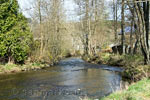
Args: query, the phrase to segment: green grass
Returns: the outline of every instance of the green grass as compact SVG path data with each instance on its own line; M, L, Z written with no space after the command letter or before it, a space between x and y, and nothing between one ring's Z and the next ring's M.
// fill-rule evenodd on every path
M0 72L1 74L8 73L12 73L24 71L32 70L36 70L41 69L48 66L47 64L35 63L31 63L20 65L8 63L6 64L0 64Z
M140 55L123 55L115 54L105 53L101 53L100 55L99 53L100 59L104 64L112 65L113 66L117 65L115 66L123 66L121 65L126 66L135 65L139 65L143 64L144 58Z
M124 90L116 92L112 94L107 97L102 98L101 100L150 100L150 79L144 79L130 86L129 87L127 90Z

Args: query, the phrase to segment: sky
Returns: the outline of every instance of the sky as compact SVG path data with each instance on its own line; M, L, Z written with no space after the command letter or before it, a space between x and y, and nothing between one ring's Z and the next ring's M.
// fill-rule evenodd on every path
M76 18L74 17L78 17L73 15L76 15L75 10L75 2L74 4L73 0L65 0L65 5L66 11L67 19L71 20L75 20ZM30 10L26 10L24 9L28 9L32 8L32 6L35 1L36 0L18 0L20 6L23 12L23 13L26 17L30 17L30 12L31 14ZM113 1L111 0L105 0L108 1Z
M33 4L35 0L18 0L20 6L22 11L23 11L23 13L26 17L30 17L30 13L29 15L30 11L31 10L25 10L28 9L32 8L32 4ZM66 12L68 16L66 16L70 19L75 19L73 18L75 14L74 10L75 8L74 9L75 4L74 4L73 0L65 0L65 4Z

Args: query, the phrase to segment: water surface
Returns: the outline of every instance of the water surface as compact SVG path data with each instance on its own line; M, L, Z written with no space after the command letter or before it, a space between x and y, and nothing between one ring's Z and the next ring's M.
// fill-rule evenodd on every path
M22 73L13 74L9 75L0 75L0 100L81 100L78 98L82 98L86 96L87 96L91 98L100 98L104 96L109 94L117 89L119 89L121 78L121 76L117 73L113 71L109 71L104 69L116 70L115 71L121 70L119 69L114 67L92 64L90 64L84 61L79 58L69 58L64 60L63 60L57 65L53 67L35 72L33 71Z

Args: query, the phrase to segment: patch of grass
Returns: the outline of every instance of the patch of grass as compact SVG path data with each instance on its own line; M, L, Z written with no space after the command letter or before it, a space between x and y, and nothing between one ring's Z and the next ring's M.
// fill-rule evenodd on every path
M115 54L109 53L105 53L101 52L97 55L99 56L98 59L101 60L102 64L105 64L115 66L123 66L138 65L142 65L144 62L143 63L144 59L142 55L126 55L128 54L124 55Z
M144 79L138 82L133 84L134 85L128 86L130 87L126 90L116 92L112 94L107 97L102 98L101 100L150 100L150 79Z
M132 66L139 65L143 65L144 63L144 57L141 55L123 55L122 58L124 60L124 64L127 66L131 66L134 65Z
M1 63L0 68L0 73L14 73L24 71L32 70L36 70L41 69L48 66L47 64L35 63L30 63L22 65L12 64L13 63L9 63L2 65Z
M15 64L8 64L10 63L6 64L2 67L5 68L7 70L12 70L10 69L14 68L18 66Z
M114 66L126 66L135 65L133 66L138 65L139 65L143 64L144 58L140 55L125 55L113 54L107 53L103 53L99 55L101 56L100 57L103 63L106 64Z
M2 65L1 63L0 68L0 72L3 73L17 72L21 71L21 70L18 66L18 65L10 63L9 63Z
M104 64L108 65L113 66L123 67L125 69L123 73L122 74L122 75L124 79L125 80L132 81L136 81L142 79L144 77L150 77L150 67L145 65L144 64L144 59L142 55L121 55L117 54L105 53L99 53L97 59L93 59L95 60L93 62L97 63L98 62L102 62L99 64Z
M107 64L111 58L111 55L113 54L107 53L101 53L100 55L101 59L104 64Z

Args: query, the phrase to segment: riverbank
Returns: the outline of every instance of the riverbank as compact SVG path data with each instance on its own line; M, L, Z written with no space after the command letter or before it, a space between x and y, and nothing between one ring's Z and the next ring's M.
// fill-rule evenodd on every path
M111 94L111 95L108 96L101 99L102 100L150 100L150 79L144 79L138 82L133 84L126 89L119 91L116 92Z
M50 66L51 65L46 64L36 63L32 63L20 65L15 64L11 63L6 63L8 64L1 64L0 67L0 74L8 74L21 72L35 70L35 71L38 70L43 69Z
M9 74L22 72L31 71L35 71L50 67L56 65L60 60L71 57L73 55L67 54L64 55L60 57L56 58L53 60L52 61L43 59L38 61L38 60L33 61L27 60L26 60L24 64L20 64L8 63L0 64L0 74Z
M71 100L69 99L75 100L79 100L80 97L89 96L93 98L98 98L98 97L102 98L103 96L108 94L111 90L111 88L110 84L112 84L114 88L117 88L119 85L121 77L119 73L113 72L99 68L96 68L97 64L90 64L77 57L72 57L70 58L64 59L60 61L57 65L52 67L37 71L30 71L21 73L0 75L0 100L18 99L33 100L37 99L38 98L42 100L46 98L50 100ZM29 94L32 92L34 94ZM118 83L119 84L114 84L114 83ZM95 68L91 68L94 67L95 65Z
M108 53L99 53L97 56L85 57L82 58L90 63L101 64L103 64L111 66L120 67L124 69L125 70L121 73L124 81L127 81L131 83L134 82L138 81L144 78L145 77L150 77L150 69L149 65L144 65L144 60L143 56L139 55L120 55Z
M124 69L123 73L122 71L121 73L123 81L125 81L129 83L130 84L128 88L123 88L122 90L115 92L104 98L101 100L149 100L150 98L150 78L149 80L150 74L150 66L144 64L144 58L140 55L120 55L108 53L99 53L99 55L87 58L85 58L83 59L91 63L100 64L104 64L112 66L120 67Z

